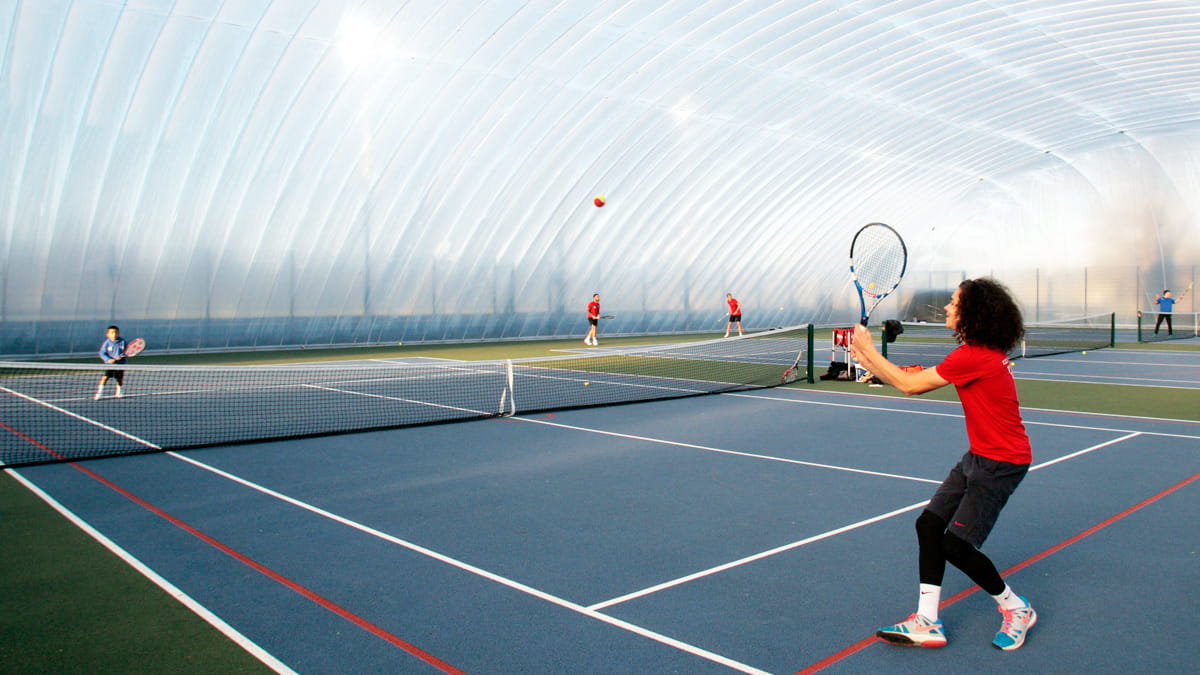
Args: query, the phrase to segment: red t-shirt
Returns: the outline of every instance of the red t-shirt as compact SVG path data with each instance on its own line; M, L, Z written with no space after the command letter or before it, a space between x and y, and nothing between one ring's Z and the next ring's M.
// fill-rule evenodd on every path
M588 304L587 309L589 318L598 318L600 311L600 306L599 302L593 301Z
M1031 446L1019 410L1019 402L1009 360L1006 355L995 349L964 344L955 349L935 368L942 378L955 385L962 404L971 452L991 459L1017 464L1030 464L1032 460Z
M741 315L739 302L735 299L731 298L727 302L729 306L729 311L730 315Z

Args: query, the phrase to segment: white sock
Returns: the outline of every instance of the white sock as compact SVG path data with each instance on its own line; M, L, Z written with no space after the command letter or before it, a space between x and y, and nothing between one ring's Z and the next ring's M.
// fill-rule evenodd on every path
M920 593L917 613L935 622L938 620L938 610L940 602L941 587L936 585L925 584L921 583L919 589Z
M997 602L1002 609L1010 610L1021 609L1027 606L1023 600L1013 592L1011 588L1006 584L1004 591L999 595L992 596Z

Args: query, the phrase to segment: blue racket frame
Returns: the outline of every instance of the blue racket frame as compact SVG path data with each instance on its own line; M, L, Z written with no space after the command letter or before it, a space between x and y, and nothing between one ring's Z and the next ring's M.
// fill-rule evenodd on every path
M850 272L860 300L860 323L864 326L868 325L869 317L876 307L898 287L902 280L907 268L907 248L903 239L895 229L888 225L876 222L863 226L855 235L852 241L850 252ZM865 288L859 278L859 271L856 267L855 260L855 245L864 232L876 227L888 230L898 243L901 256L900 270L893 283L884 282L885 291L879 292L879 282L876 289ZM866 306L868 297L872 300L870 307Z

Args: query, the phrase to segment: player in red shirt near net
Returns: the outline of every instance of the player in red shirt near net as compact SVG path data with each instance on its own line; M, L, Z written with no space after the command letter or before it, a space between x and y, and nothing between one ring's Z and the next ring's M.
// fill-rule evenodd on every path
M1007 355L1025 334L1020 311L1006 287L987 278L962 281L946 308L946 326L952 330L961 344L937 366L914 373L905 372L881 356L865 326L856 327L850 355L876 377L908 395L921 394L953 383L961 400L970 447L939 488L916 522L920 582L918 611L901 623L879 629L876 636L896 644L927 647L944 647L947 638L938 611L946 561L958 568L996 600L1004 621L992 644L1003 651L1020 648L1038 616L1026 599L1016 595L1000 575L991 560L979 551L1006 503L1027 472L1032 459L1031 446L1020 415L1018 398Z
M742 312L739 301L733 297L731 293L727 293L726 300L729 307L729 321L726 328L724 337L729 337L730 331L734 324L736 323L739 337L743 334L742 327Z
M585 345L598 346L597 335L596 337L598 323L600 316L600 296L597 292L587 307L587 313L590 326L584 341Z

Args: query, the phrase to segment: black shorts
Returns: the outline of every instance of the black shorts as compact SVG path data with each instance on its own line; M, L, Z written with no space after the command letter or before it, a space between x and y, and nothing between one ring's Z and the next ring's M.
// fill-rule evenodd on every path
M937 490L926 508L947 522L947 530L979 549L990 533L1001 511L1028 471L1030 465L1020 465L991 459L967 452Z
M596 326L598 325L598 319L589 317L588 319L591 326Z
M729 315L729 323L740 323L742 319L742 314L737 314L735 315Z

